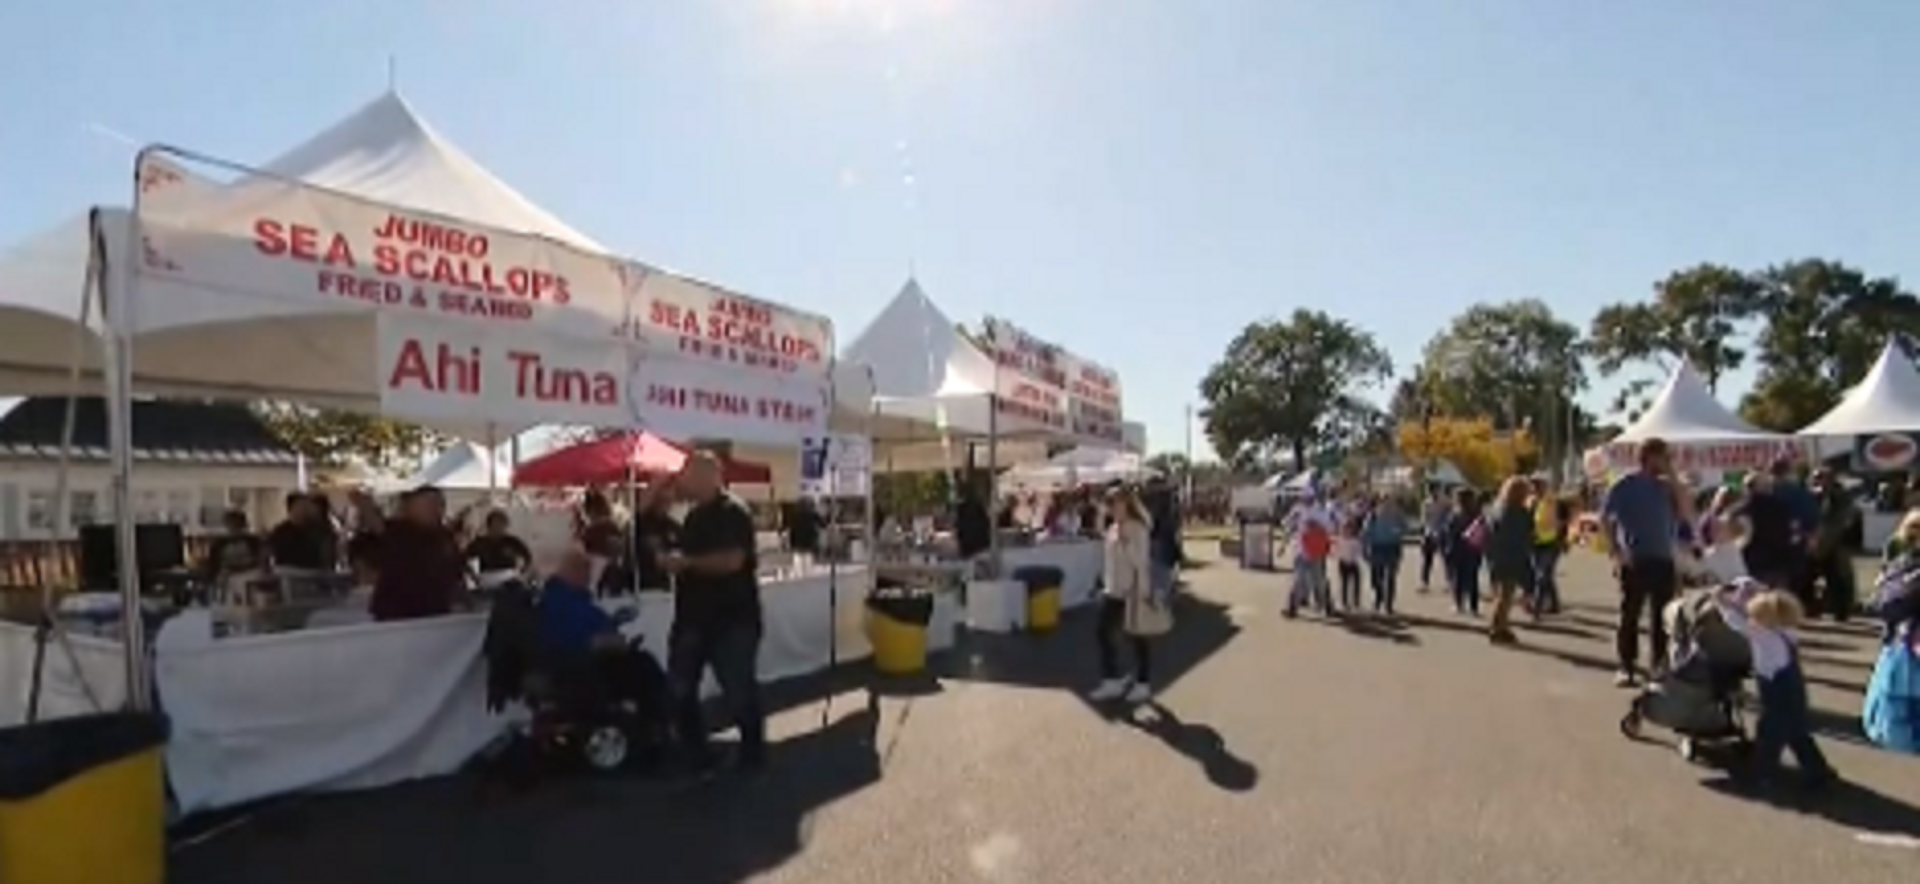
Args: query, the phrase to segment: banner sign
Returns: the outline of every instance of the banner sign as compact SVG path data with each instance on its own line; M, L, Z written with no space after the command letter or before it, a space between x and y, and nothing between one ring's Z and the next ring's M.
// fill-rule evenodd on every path
M1916 461L1920 461L1920 433L1893 432L1870 435L1856 436L1852 447L1852 468L1854 472L1865 475L1907 472L1915 467Z
M401 209L294 182L256 176L227 187L215 186L160 158L145 155L139 169L137 273L220 295L191 302L148 306L136 314L134 332L213 322L245 321L299 313L368 310L403 312L519 330L537 327L547 333L583 338L607 338L627 324L629 298L619 261L542 238Z
M1805 459L1805 450L1799 441L1790 439L1714 443L1669 441L1671 468L1677 472L1744 470L1764 470L1776 460L1784 459L1800 461ZM1635 443L1609 443L1605 449L1614 467L1624 469L1636 466L1639 446Z
M645 343L654 354L676 353L700 360L727 364L731 369L748 373L823 378L828 375L833 353L832 327L829 319L723 290L710 285L634 264L625 271L637 281L630 336Z
M627 426L630 420L626 387L630 380L625 350L614 340L595 345L551 336L442 322L423 316L397 314L381 316L378 326L378 379L383 414L423 421L457 420L508 423L562 423L604 427Z
M818 497L859 497L869 494L873 461L871 441L863 436L840 434L803 438L800 450L800 490L803 495Z
M1118 374L1032 335L1006 321L989 316L981 340L1001 372L999 395L1001 413L1051 428L1072 437L1115 448L1125 445Z
M627 400L632 425L670 439L713 438L755 444L797 446L804 437L825 434L832 403L831 386L827 379L774 373L754 373L738 369L732 361L688 359L676 354L661 358L642 351L632 351Z

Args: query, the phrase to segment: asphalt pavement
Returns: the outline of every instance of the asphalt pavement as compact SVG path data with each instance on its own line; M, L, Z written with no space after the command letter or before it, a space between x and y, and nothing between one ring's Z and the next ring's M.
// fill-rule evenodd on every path
M1080 698L1096 679L1090 619L1077 614L1053 637L974 637L940 663L938 684L873 684L859 667L778 690L773 769L761 777L694 787L644 778L549 781L530 794L508 794L463 776L368 793L283 802L174 854L173 884L616 884L1029 882L1033 884L1305 884L1707 882L1912 882L1920 868L1920 759L1884 753L1862 743L1856 717L1877 642L1868 627L1815 626L1804 636L1823 746L1849 783L1813 803L1789 808L1748 800L1722 787L1719 773L1686 763L1655 730L1650 744L1624 740L1616 726L1631 694L1612 687L1612 591L1599 558L1580 553L1562 567L1570 612L1522 631L1519 648L1495 648L1437 592L1419 595L1409 562L1400 620L1286 621L1277 614L1286 574L1248 572L1215 560L1192 572L1175 633L1161 642L1162 693L1146 708L1096 707Z

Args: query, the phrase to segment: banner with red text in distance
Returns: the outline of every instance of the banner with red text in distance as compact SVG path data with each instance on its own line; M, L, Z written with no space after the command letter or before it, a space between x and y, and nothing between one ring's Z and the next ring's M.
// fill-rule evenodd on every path
M672 439L700 438L729 440L743 443L800 447L803 438L825 434L832 405L830 384L825 377L743 370L723 353L702 358L676 352L663 355L636 348L628 385L630 424Z
M729 292L708 284L637 264L629 264L626 273L636 282L629 337L643 342L650 355L687 357L703 363L724 364L742 373L775 378L827 378L834 347L831 320L803 311Z
M1004 320L988 317L983 342L1002 373L1001 395L1016 400L1002 409L1004 415L1010 406L1035 411L1032 417L1045 420L1049 427L1057 425L1061 435L1090 443L1118 448L1124 444L1120 383L1116 372L1074 355L1059 346L1038 338ZM1006 375L1010 373L1018 379L1010 392ZM1038 414L1042 408L1056 410L1058 414Z
M426 422L528 426L543 423L575 424L622 429L631 423L627 407L628 357L619 341L595 342L460 323L441 322L425 316L393 314L379 317L378 376L383 414Z
M579 338L615 337L627 319L630 290L622 262L540 238L376 203L294 182L256 175L227 186L215 185L160 157L144 154L138 172L136 276L172 283L167 305L140 304L134 331L353 310L410 313L524 332L532 329Z
M1745 471L1764 470L1777 460L1802 461L1808 455L1808 449L1800 440L1788 437L1777 439L1764 439L1718 442L1669 441L1671 468L1678 472L1693 472L1739 470ZM1605 452L1616 469L1630 469L1638 464L1639 443L1616 442L1605 445Z

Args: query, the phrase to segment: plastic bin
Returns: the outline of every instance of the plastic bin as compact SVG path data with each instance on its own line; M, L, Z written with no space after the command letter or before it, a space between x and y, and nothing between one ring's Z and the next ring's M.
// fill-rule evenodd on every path
M928 626L932 618L935 597L931 592L900 587L880 587L871 592L866 600L868 638L872 646L875 669L886 675L914 675L925 671L928 651Z
M21 884L161 884L165 878L166 805L162 753L167 734L162 720L152 715L126 713L69 718L0 730L0 881Z
M1038 633L1049 633L1057 629L1060 621L1062 605L1062 588L1065 577L1064 571L1056 566L1035 566L1020 567L1013 572L1013 578L1026 586L1026 619L1028 631Z

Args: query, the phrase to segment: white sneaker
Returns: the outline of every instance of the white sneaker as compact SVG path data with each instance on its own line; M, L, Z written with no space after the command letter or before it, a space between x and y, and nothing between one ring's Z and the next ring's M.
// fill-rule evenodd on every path
M1623 669L1617 671L1614 677L1613 684L1619 688L1629 688L1636 687L1638 683L1638 679L1635 673L1630 670Z
M1119 699L1128 693L1129 681L1124 679L1109 679L1104 681L1088 695L1089 699L1096 702L1107 702Z
M1151 700L1153 695L1152 690L1149 685L1142 683L1135 684L1125 693L1124 702L1131 704L1144 704Z

